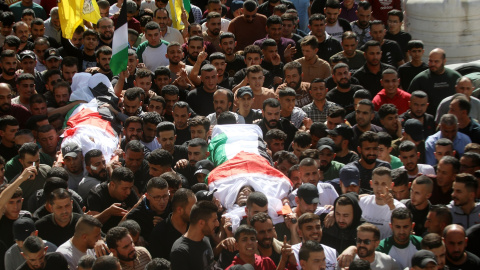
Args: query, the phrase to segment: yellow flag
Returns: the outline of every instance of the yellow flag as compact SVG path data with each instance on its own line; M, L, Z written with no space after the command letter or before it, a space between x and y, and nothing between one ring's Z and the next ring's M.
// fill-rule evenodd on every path
M169 5L171 13L172 25L174 29L180 30L184 29L185 26L181 20L182 10L183 9L185 8L183 0L169 0ZM190 5L190 1L188 0L188 5ZM188 13L189 9L187 12L187 17Z
M96 0L62 0L58 3L59 11L59 17L61 25L63 37L67 39L71 39L76 28L83 24L83 20L85 20L96 24L99 19L101 18L98 5Z

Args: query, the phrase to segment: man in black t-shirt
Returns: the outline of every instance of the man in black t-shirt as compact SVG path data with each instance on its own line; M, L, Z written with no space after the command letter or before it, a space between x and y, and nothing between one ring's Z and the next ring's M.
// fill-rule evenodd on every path
M480 258L473 254L465 250L467 244L467 240L465 230L461 225L452 224L445 227L443 235L443 240L445 244L446 250L446 265L451 269L459 270L462 269L478 269L480 266Z
M172 155L173 159L171 166L172 168L180 159L188 159L187 148L183 146L179 145L175 145L176 139L177 137L175 125L172 123L167 121L165 122L161 122L157 127L156 134L158 142L162 145L162 149L168 151Z
M18 154L17 148L15 146L15 134L19 129L19 124L17 120L12 116L8 115L0 118L0 139L1 137L0 150L1 155L4 159L6 163L12 158Z
M25 260L25 262L16 270L46 270L50 269L55 270L69 270L68 262L62 254L56 252L48 253L47 255L47 248L41 238L36 236L30 236L25 239L21 253Z
M127 210L133 207L138 200L137 195L132 190L134 183L134 174L130 169L123 167L113 169L110 182L100 184L90 191L87 197L87 206L90 211L95 211L100 213L95 217L104 224L102 230L105 232L119 223L124 215L127 214Z
M399 66L404 64L403 54L400 47L397 42L393 41L394 40L385 39L386 31L384 24L380 20L376 20L371 23L370 28L370 32L372 36L373 40L378 41L381 45L382 55L381 62L391 65L397 68Z
M187 141L191 138L190 131L188 125L188 120L192 114L189 106L187 102L181 101L177 101L173 106L172 111L173 121L175 126L175 130L176 136L175 145L181 145Z
M431 205L428 199L429 199L432 193L433 189L433 181L428 177L423 175L418 177L412 182L410 194L410 199L400 201L411 211L413 216L413 220L412 220L415 224L413 230L417 236L422 236L426 232L425 223L428 212L430 211Z
M332 77L336 83L336 87L327 92L326 96L327 100L335 103L341 106L346 110L347 114L355 110L354 105L354 100L353 96L356 91L363 88L362 86L353 84L351 78L351 73L347 64L343 63L339 63L333 68Z
M201 269L213 269L214 259L213 251L209 241L208 236L215 234L215 229L220 225L217 216L218 208L213 202L207 201L201 201L194 205L190 213L190 225L186 233L182 236L173 244L170 255L170 258L172 269L188 269L192 270Z

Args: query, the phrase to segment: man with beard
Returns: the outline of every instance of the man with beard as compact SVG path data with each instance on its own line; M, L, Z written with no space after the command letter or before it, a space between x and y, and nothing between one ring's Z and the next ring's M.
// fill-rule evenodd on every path
M288 119L282 118L280 116L280 104L278 100L273 98L268 98L263 103L263 108L262 113L263 119L256 124L260 126L262 130L264 138L267 132L272 129L279 129L283 131L288 135L284 142L285 150L288 150L288 148L291 144L295 135L298 130Z
M284 66L285 82L277 87L277 91L286 87L290 87L290 88L294 89L297 94L295 105L300 108L304 107L312 101L309 92L311 85L307 82L302 82L302 65L298 62L294 61L288 63ZM307 112L308 117L311 118L315 122L319 120L313 119ZM325 122L326 118L324 120L320 122Z
M0 145L0 150L1 156L4 160L3 165L14 157L18 154L18 150L15 144L15 135L19 129L19 125L17 120L12 116L8 115L0 118L0 136L1 140Z
M324 226L322 239L322 243L335 249L340 254L348 247L356 244L357 227L365 221L361 218L362 212L358 202L358 194L351 192L339 196L335 201L334 206L334 224L331 226Z
M293 245L292 248L297 264L300 265L299 256L299 251L303 244L310 240L315 242L320 243L322 239L322 228L320 218L319 216L313 213L305 213L298 218L298 227L297 231L303 242ZM330 247L322 244L325 253L326 261L326 270L333 270L337 265L337 251Z
M120 146L120 148L125 151L126 144L131 141L134 140L140 140L143 136L143 121L140 117L136 116L130 116L125 120L124 125L123 134L124 132L124 139L123 137Z
M252 93L251 99L253 99L249 109L260 110L262 107L264 101L269 98L275 98L277 97L273 89L268 88L264 87L265 79L264 69L259 65L251 65L247 68L245 70L246 75L244 80L233 89L237 95L240 88L247 87L251 89ZM235 100L235 107L240 107L238 96Z
M213 44L217 52L221 51L221 49L219 45L220 41L219 34L220 36L221 30L221 14L220 14L216 12L209 12L206 18L206 26L207 30L202 33L202 35L205 41L209 41L212 45Z
M382 132L383 130L382 128L376 125L372 124L372 121L375 115L374 106L372 102L368 99L364 99L359 101L356 107L355 116L357 123L353 126L353 130L354 136L351 143L351 147L358 147L360 144L359 138L365 133L369 131L374 132Z
M69 102L71 93L71 89L69 83L65 81L61 81L63 82L56 83L54 87L52 92L55 100L56 106L53 108L61 108L66 106ZM70 109L72 108L68 108L68 110L64 112L66 113ZM71 107L73 106L68 106Z
M386 31L384 23L378 20L370 21L370 32L373 40L380 42L382 54L381 62L395 67L396 68L405 63L403 54L401 49L399 45L396 41L385 39Z
M468 238L466 237L465 230L461 225L452 224L446 227L443 232L443 241L445 245L446 249L446 265L451 269L477 269L480 265L480 258L470 252L465 250L467 243Z
M69 269L68 262L62 254L56 252L52 252L47 254L48 247L46 247L43 241L40 237L36 236L30 236L25 239L21 253L26 262L20 265L17 269L24 270L31 270L54 269Z
M422 250L427 250L432 252L435 256L437 264L437 270L447 270L450 268L446 267L445 268L446 254L446 248L444 243L440 234L442 235L443 231L439 233L441 234L434 233L430 233L424 236L421 243Z
M206 48L206 44L204 40L203 36L199 36L193 35L195 36L190 36L187 42L187 53L185 58L183 62L188 65L193 66L196 64L198 56L199 56L200 52L204 52ZM201 62L201 66L202 68L205 64L209 64L207 60L203 60L205 61Z
M320 169L323 173L323 181L329 181L334 179L339 178L339 172L344 165L344 164L333 160L336 156L335 149L335 145L334 141L330 138L322 138L317 143L318 147L320 164Z
M464 76L458 80L455 88L456 94L452 96L445 98L439 105L437 109L437 113L435 117L437 121L443 114L448 113L449 107L454 98L460 94L464 94L467 99L471 104L471 108L468 114L471 118L476 119L480 119L480 112L478 109L480 106L480 101L477 97L473 97L472 94L475 89L475 87L472 80L466 76Z
M381 82L383 89L374 97L372 101L375 106L375 110L378 111L380 107L384 104L393 104L398 109L398 113L401 114L405 113L409 107L409 101L411 98L411 94L402 90L398 88L400 82L398 77L398 73L392 69L388 69L384 71L383 70Z
M244 59L246 66L246 68L244 68L235 73L234 78L233 87L234 85L233 91L235 91L239 88L245 86L249 83L252 88L252 84L258 85L261 80L263 87L268 88L268 89L273 88L274 81L274 77L273 73L265 69L262 70L263 74L263 78L258 76L254 82L250 82L247 76L247 68L253 66L258 65L260 66L263 60L262 59L263 53L260 47L256 45L250 45L244 48ZM259 88L256 85L255 88Z
M28 40L30 34L29 27L25 22L21 21L19 21L13 25L13 31L16 37L17 36L20 40L20 47L18 48L18 52L20 52L26 50L32 50L33 48L33 43L29 41Z
M408 90L408 92L412 92L421 89L429 96L429 105L426 112L434 116L437 108L443 99L454 94L455 94L455 87L458 79L462 77L458 72L444 67L447 61L445 51L439 48L436 48L431 51L429 55L429 62L428 60L429 69L420 72L412 81Z
M138 201L138 197L135 192L131 192L134 185L134 175L132 171L125 167L118 167L113 170L109 183L104 182L91 189L88 194L86 202L88 210L96 213L95 217L103 224L103 230L104 232L116 226L128 212Z
M123 157L119 159L121 165L133 171L135 180L134 185L135 183L134 189L137 194L143 194L146 192L145 187L149 178L150 178L148 174L149 168L147 161L145 159L145 151L146 147L138 140L131 140L126 144L125 148L125 152L123 153Z
M123 103L123 113L128 117L135 116L139 117L143 116L144 113L142 109L143 103L142 98L142 94L144 94L145 93L143 89L138 87L132 87L134 88L130 88L125 91Z
M190 186L192 186L197 183L197 178L195 177L196 167L197 162L206 159L210 154L208 151L208 146L207 142L203 139L199 138L195 138L190 140L188 144L188 159L183 159L178 161L175 166L175 170L185 176L189 182Z
M315 78L310 85L309 93L310 93L307 97L311 96L313 100L310 104L304 106L302 109L313 122L322 122L322 123L326 122L328 113L330 109L337 105L336 104L326 99L326 95L328 91L325 85L325 81L323 79Z
M358 20L350 23L353 32L357 34L359 43L358 42L358 47L362 47L365 43L372 39L370 32L370 23L372 11L371 5L368 1L358 2L358 7L356 13Z
M248 1L248 0L243 3L242 11L243 15L239 16L231 21L228 28L228 32L233 33L236 38L238 42L236 47L234 48L234 52L243 50L247 46L254 43L257 40L265 37L266 33L266 24L267 18L265 15L257 13L257 2L252 0ZM250 31L251 27L255 27L256 31Z
M432 194L433 186L433 181L429 177L425 176L419 176L412 182L410 195L410 199L400 201L410 210L412 214L412 220L415 224L413 230L416 235L422 236L426 232L425 223L427 219L427 215L430 210L432 205L428 200Z
M326 28L327 33L338 41L342 41L342 35L347 31L351 31L352 29L349 22L345 19L339 17L341 10L341 3L337 0L331 0L326 2L324 10L324 15L325 13L327 23Z
M159 66L167 66L169 63L166 57L168 43L161 39L161 33L160 26L155 22L151 21L145 25L145 36L147 40L140 44L137 48L137 55L140 63L144 63L147 69L153 71Z
M114 32L115 28L114 25L113 20L107 17L103 17L98 20L97 25L97 30L99 34L99 41L97 49L101 47L106 45L107 46L112 47L113 37Z
M0 78L0 83L6 83L12 87L13 87L17 84L15 82L16 78L15 74L17 67L18 60L17 62L17 60L15 51L11 50L4 50L1 52L0 59L0 67L2 68L2 72Z
M162 149L167 151L173 158L172 164L169 166L173 167L179 160L184 159L188 159L187 147L175 144L176 138L176 131L175 127L173 123L166 121L168 122L162 122L158 125L156 130L157 138L158 142L162 145Z
M74 234L76 224L82 215L73 212L73 201L70 193L65 189L60 188L53 190L47 197L47 203L50 208L52 213L41 218L34 223L38 231L38 236L49 241L58 246L62 245L65 242Z
M191 107L193 111L202 116L206 116L211 113L215 112L215 109L213 101L213 96L216 91L222 87L217 86L218 80L218 76L216 68L212 65L208 64L201 67L201 81L204 84L189 92L187 98L187 102Z
M182 34L176 29L167 25L169 22L169 12L164 8L159 8L154 11L153 21L159 24L161 33L162 39L170 43L177 42L182 45L184 42Z
M300 44L303 56L304 57L294 60L302 65L303 71L303 75L302 82L310 82L316 78L327 79L331 74L331 70L330 66L328 62L318 57L317 53L318 51L318 40L315 36L311 35L304 38Z
M170 193L169 195L168 183L161 177L155 177L150 179L146 185L146 191L145 196L137 207L131 210L127 215L127 219L135 220L140 225L141 229L140 235L147 241L152 231L157 224L168 217L172 210L169 201Z
M35 95L35 79L32 74L26 73L21 73L23 74L19 74L16 80L16 85L18 96L14 98L11 100L12 104L17 104L22 105L29 110L30 110L29 102L30 98L34 93Z
M98 49L97 49L95 53L97 65L96 67L91 67L86 69L85 72L93 73L93 74L98 72L99 73L106 75L110 81L112 80L113 76L113 74L110 67L110 61L112 57L112 49L107 46L103 46Z
M334 57L344 57L347 59L347 63L351 72L355 72L358 69L362 67L365 63L364 53L358 49L358 43L357 34L351 31L347 31L342 34L341 39L341 44L343 49L344 50L334 55L329 59L331 63Z
M329 137L334 141L335 145L334 149L336 154L334 160L340 163L345 164L350 163L359 159L359 157L357 153L349 149L350 143L353 138L353 132L352 128L348 125L344 123L338 125L332 130L327 130Z
M455 182L454 180L453 185L452 202L448 206L451 210L453 220L452 221L453 224L460 224L466 229L480 222L480 203L475 202L475 195L478 188L478 183L473 175L465 173L461 173L456 175Z
M178 101L174 103L172 110L173 121L175 125L176 137L175 145L181 145L188 141L191 137L190 131L187 124L189 119L192 114L190 107L186 102L182 101ZM167 105L168 108L168 102ZM178 100L178 95L177 98ZM166 87L162 91L163 91Z
M172 212L164 219L158 222L156 226L153 229L148 239L149 246L148 247L152 257L161 257L170 260L170 253L173 243L179 238L186 233L189 225L191 209L197 200L195 194L189 189L182 188L176 191L171 202L171 206Z
M213 202L205 201L200 201L193 206L190 213L190 224L186 233L176 240L171 249L170 258L172 269L209 269L213 268L214 260L214 254L208 237L214 235L219 223L217 216L218 208Z
M205 117L210 121L211 125L211 126L215 126L217 123L217 119L221 113L229 111L229 109L232 105L233 101L233 94L230 90L226 89L219 89L214 93L213 97L213 101L215 112L208 115ZM245 120L244 117L236 113L232 112L236 119L236 123L239 124L245 124Z
M233 78L236 72L246 67L243 56L239 54L235 53L235 51L238 45L238 41L236 40L236 36L230 32L225 32L220 35L220 45L221 51L225 56L225 61L227 65L225 71L228 76ZM232 20L230 24L234 21ZM244 16L239 16L242 17Z
M369 182L372 178L372 171L378 167L382 167L391 168L390 164L386 162L377 159L378 155L378 149L379 139L377 134L371 131L368 131L361 135L358 141L357 151L360 155L360 159L349 164L356 166L359 170L361 178L360 181L360 187L369 190L373 190Z
M345 109L347 114L355 111L354 104L354 100L353 96L356 91L362 89L361 85L356 85L351 83L351 73L347 64L343 63L339 63L333 67L332 77L336 83L336 87L328 91L326 95L326 99L341 106Z
M273 15L267 18L267 36L254 42L253 44L263 48L262 43L268 39L273 39L276 43L278 49L281 62L285 63L290 62L294 59L293 57L296 52L295 45L295 41L289 38L284 38L282 35L282 30L283 26L281 16Z
M72 141L64 144L61 149L62 153L63 161L63 166L67 172L69 177L68 182L68 188L73 191L78 192L79 188L79 184L85 176L86 172L84 169L83 164L84 158L82 152L82 148L77 143Z
M420 236L413 235L412 232L414 226L412 213L406 208L398 208L392 211L390 227L392 228L393 235L382 240L376 250L389 255L397 262L401 269L412 266L411 259L416 252L422 248L420 244L422 239Z
M386 103L381 106L378 110L378 114L380 118L380 121L381 125L386 133L394 140L399 139L402 135L402 127L398 118L398 111L396 106L392 104L388 103Z
M421 175L435 175L435 171L431 165L425 164L420 164L419 162L420 152L418 152L416 147L414 143L410 141L405 141L400 144L399 149L399 157L402 162L404 166L400 167L407 170L409 180L415 179L417 177Z
M78 188L78 192L85 202L86 201L88 193L99 184L108 180L108 174L106 168L106 162L104 157L101 151L97 149L92 149L85 154L85 167L88 173L88 175L83 178L79 184Z
M187 75L191 74L193 67L185 64L182 60L184 59L184 54L181 48L180 43L175 42L171 42L167 48L167 52L166 56L170 64L166 67L170 70L170 77L173 81L173 85L180 87L180 88L190 90L192 85Z
M147 249L143 247L136 247L130 234L127 228L121 227L114 227L108 231L105 241L109 249L113 256L117 258L120 262L122 269L136 269L138 266L138 269L144 269L147 264L153 259Z

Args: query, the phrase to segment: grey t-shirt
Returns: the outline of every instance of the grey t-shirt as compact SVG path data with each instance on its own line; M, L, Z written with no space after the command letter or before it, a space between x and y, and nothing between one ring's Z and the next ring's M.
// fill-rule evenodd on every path
M93 249L87 249L87 250L86 254L76 248L72 243L71 238L67 241L59 246L56 252L60 253L64 256L67 261L69 265L70 269L77 269L78 262L81 257L85 255L90 255L95 256L95 253Z
M21 250L16 243L9 248L5 254L5 270L15 270L25 262L25 260L21 254ZM48 247L47 252L54 252L57 250L57 246L50 242L44 240L45 246L47 246Z
M401 270L395 259L394 259L388 255L377 251L375 251L375 257L374 261L370 264L371 269L374 270L383 270L387 269L394 270ZM357 254L354 259L360 259Z

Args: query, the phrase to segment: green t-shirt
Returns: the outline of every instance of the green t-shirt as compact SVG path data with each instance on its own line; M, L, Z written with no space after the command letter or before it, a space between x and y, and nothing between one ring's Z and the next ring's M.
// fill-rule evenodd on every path
M391 160L390 164L392 169L400 168L400 167L404 166L400 159L398 157L391 155L390 156Z
M323 181L327 181L339 178L339 173L340 169L344 167L345 165L342 163L336 161L332 161L331 164L331 165L324 173L323 171L324 179Z

